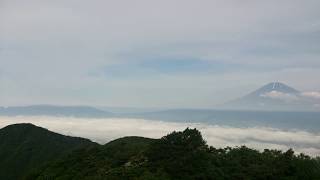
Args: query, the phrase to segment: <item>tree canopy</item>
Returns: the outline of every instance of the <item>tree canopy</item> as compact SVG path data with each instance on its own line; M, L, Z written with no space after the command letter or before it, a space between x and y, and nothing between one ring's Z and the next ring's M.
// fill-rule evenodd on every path
M25 179L122 179L222 179L259 179L263 180L276 179L320 179L320 162L319 158L312 158L303 154L296 155L292 149L283 152L278 150L272 150L266 149L262 152L243 146L237 147L215 148L207 145L200 132L196 129L191 129L187 128L182 132L173 132L157 140L137 137L129 137L116 140L103 146L79 150L38 170L28 175Z

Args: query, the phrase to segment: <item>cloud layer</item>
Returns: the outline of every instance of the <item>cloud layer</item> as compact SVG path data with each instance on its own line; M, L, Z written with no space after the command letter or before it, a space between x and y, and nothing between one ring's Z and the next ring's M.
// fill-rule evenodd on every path
M310 92L303 92L302 95L309 98L320 99L320 92L314 91Z
M292 101L297 100L300 98L295 94L285 93L278 91L272 91L261 95L260 96L273 99L277 99L287 101Z
M0 126L1 128L7 125L17 123L32 123L39 126L44 127L50 130L67 135L84 137L103 144L117 138L125 136L141 136L153 138L159 138L173 131L179 131L184 129L187 127L195 127L201 131L208 144L216 147L237 146L244 145L261 150L266 149L264 148L287 150L288 148L292 148L297 152L301 152L312 155L320 156L320 134L297 130L293 131L286 131L278 129L274 129L261 127L251 128L237 128L225 126L219 126L196 123L179 123L154 121L139 119L95 119L51 117L0 117Z

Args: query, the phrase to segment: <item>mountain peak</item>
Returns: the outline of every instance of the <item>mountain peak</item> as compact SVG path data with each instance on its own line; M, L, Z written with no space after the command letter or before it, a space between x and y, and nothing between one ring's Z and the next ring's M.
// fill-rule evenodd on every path
M12 133L21 132L25 133L31 131L40 131L45 132L49 130L42 128L30 123L20 123L18 124L13 124L6 126L1 129L1 131L6 131Z
M275 91L287 94L298 94L299 92L299 91L283 83L279 82L273 82L269 83L257 90L250 94L253 95L262 95L262 94L270 92Z
M283 83L279 82L271 82L252 92L245 96L239 98L235 100L229 102L224 105L227 109L240 109L261 110L298 110L306 108L305 104L299 103L298 99L299 100L301 92Z
M271 88L274 89L280 88L284 86L288 86L286 84L279 82L272 82L266 85L269 87L273 87Z

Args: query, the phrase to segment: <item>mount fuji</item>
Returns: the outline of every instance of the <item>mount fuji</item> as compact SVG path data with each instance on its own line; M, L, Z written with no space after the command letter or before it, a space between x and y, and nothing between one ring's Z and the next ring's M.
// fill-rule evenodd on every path
M305 94L283 83L277 82L273 82L268 84L267 84L260 88L242 97L226 103L222 105L222 109L246 110L255 110L288 111L312 111L319 110L318 104L319 102L318 100L309 98L303 95Z

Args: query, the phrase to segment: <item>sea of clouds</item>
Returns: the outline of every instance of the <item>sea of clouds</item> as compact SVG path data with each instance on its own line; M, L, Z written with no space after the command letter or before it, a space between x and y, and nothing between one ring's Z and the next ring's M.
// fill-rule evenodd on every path
M290 130L292 131L278 129L261 127L247 128L239 128L228 126L209 125L201 123L187 123L167 122L138 119L112 118L101 119L85 118L61 117L56 117L38 116L34 117L26 116L19 116L17 117L0 117L0 128L4 127L11 124L22 123L29 123L46 128L52 131L66 135L83 137L99 143L104 144L115 139L126 136L141 136L153 138L159 138L173 131L181 131L188 127L199 129L202 133L208 144L215 147L238 146L243 145L260 150L267 149L276 149L285 150L292 148L297 152L302 152L314 156L320 156L320 133L313 133L301 130Z

